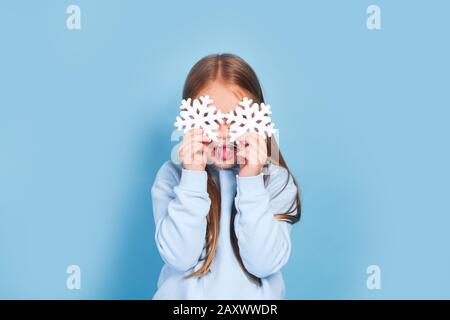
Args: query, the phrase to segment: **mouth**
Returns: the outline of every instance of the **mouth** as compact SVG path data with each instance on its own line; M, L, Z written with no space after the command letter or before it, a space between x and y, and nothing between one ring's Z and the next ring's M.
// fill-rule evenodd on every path
M217 160L218 159L224 161L233 159L236 157L237 149L236 145L234 143L232 144L224 144L216 145L214 148L214 154Z

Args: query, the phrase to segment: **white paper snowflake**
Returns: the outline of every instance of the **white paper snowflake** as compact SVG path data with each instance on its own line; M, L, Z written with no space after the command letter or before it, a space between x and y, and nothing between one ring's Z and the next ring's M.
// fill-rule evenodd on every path
M184 130L185 133L194 128L198 129L199 128L203 129L205 134L213 140L217 142L219 124L223 123L225 115L213 105L212 106L213 100L207 95L193 100L193 103L191 104L192 99L190 98L182 100L180 108L180 115L176 117L176 121L174 124L178 130Z
M230 124L230 140L238 142L236 139L241 135L247 132L256 132L266 139L266 135L270 137L275 131L274 126L269 115L272 114L270 105L254 103L252 99L245 97L239 102L239 104L234 110L229 112L226 116L226 123Z

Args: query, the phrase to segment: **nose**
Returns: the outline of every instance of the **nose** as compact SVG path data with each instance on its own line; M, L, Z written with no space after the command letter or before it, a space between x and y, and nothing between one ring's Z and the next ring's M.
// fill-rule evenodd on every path
M229 137L228 136L230 124L226 124L225 122L219 125L219 131L218 129L219 137L224 140Z

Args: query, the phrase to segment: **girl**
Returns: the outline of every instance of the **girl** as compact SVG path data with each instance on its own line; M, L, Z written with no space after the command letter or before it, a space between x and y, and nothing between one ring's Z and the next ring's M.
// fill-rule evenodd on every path
M157 291L152 299L284 299L285 288L281 270L288 260L291 250L290 232L293 223L299 221L301 212L300 199L297 183L280 154L274 139L262 137L255 133L246 133L239 138L240 150L228 143L228 124L222 123L219 129L219 139L214 143L199 129L191 129L185 136L178 150L181 166L169 160L158 171L152 190L152 197L156 230L155 239L158 250L165 263L160 274ZM209 95L217 108L226 113L233 109L244 96L258 103L264 102L261 86L253 69L242 59L232 54L208 55L198 61L189 72L183 90L183 99Z

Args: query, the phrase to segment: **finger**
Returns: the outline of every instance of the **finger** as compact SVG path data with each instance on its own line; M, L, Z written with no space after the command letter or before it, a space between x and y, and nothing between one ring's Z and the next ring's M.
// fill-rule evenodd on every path
M201 137L201 142L204 143L208 144L212 142L212 139L206 135L203 134Z
M203 129L199 128L193 128L195 129L191 129L185 134L184 139L187 140L191 139L197 136L201 136L203 133Z
M238 146L238 151L240 151L246 149L250 151L255 151L259 149L259 147L256 143L252 143L250 140L250 143L246 144L247 143L241 142Z
M208 151L209 145L203 145L202 155L202 159L203 163L206 163L208 158Z
M201 144L206 143L206 144L210 143L207 137L206 139L205 136L190 136L192 137L188 137L181 143L182 147L187 147L194 144Z
M199 164L204 162L202 154L193 153L188 156L184 158L187 163L190 164Z
M242 147L237 151L236 155L246 160L247 160L247 159L249 155L249 148L248 146L246 147Z
M201 128L196 128L189 130L193 132L191 133L194 135L202 135L203 133L203 129Z
M203 129L199 128L200 129L194 129L193 134L193 135L197 138L203 137L201 136L205 134L204 133Z
M203 129L196 129L196 131L194 131L192 135L192 139L195 141L198 141L208 143L212 141L212 139L204 133Z
M181 146L179 150L179 154L180 158L184 158L184 159L188 160L193 158L195 154L201 153L202 149L204 145L200 142L195 142L191 141Z
M258 133L252 132L248 132L246 137L247 143L248 143L252 145L259 145L261 143L261 139L262 137Z
M260 164L265 162L267 158L267 150L264 144L257 146L250 144L238 153L240 154L238 155L245 157L246 161L251 164Z
M198 151L202 151L203 145L204 144L200 143L196 142L197 143L193 143L187 147L187 148L189 152L194 154L200 152Z
M248 149L246 158L247 164L253 165L258 164L258 156L257 151L252 149Z
M209 153L207 154L212 154L213 151L215 146L212 142L208 142L210 143L203 143L204 148L204 152Z
M267 150L268 152L266 140L264 138L260 136L259 139L258 146L258 150L261 155L267 157Z
M263 136L259 135L261 134L257 134L248 137L249 143L248 147L252 149L252 150L256 150L262 157L267 156L267 145L266 141Z
M259 135L259 139L257 151L258 161L260 163L265 163L267 159L268 155L266 142L264 138L260 136Z
M187 154L188 152L187 150L190 148L191 142L190 143L187 139L180 144L178 151L178 155L179 153L180 158Z
M237 140L245 146L250 145L256 145L260 143L258 139L258 137L262 137L257 133L253 132L247 132L239 136Z
M188 138L194 136L194 134L200 129L191 129L185 133L184 138Z
M236 153L236 160L238 164L244 164L246 163L246 159L245 150L241 150Z
M206 153L204 149L205 149L205 145L200 143L196 145L195 144L193 156L197 164L198 163L205 163L205 157Z
M239 143L240 144L244 145L245 146L247 142L247 139L248 135L249 134L245 133L241 135L236 139Z

